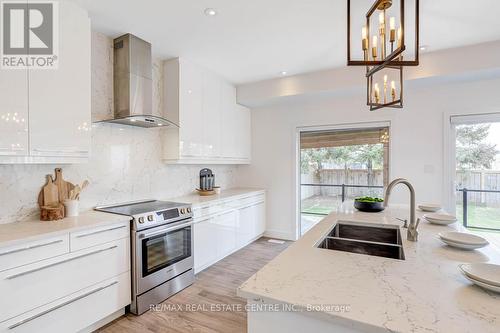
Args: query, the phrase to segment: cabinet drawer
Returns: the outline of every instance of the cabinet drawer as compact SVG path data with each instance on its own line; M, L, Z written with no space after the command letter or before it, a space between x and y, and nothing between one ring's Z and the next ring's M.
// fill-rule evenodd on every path
M242 207L247 206L256 203L261 202L265 200L265 196L264 194L261 194L253 196L243 198L239 200L238 201L238 202L241 208Z
M219 213L225 210L230 209L230 207L228 207L226 203L220 203L216 204L213 204L213 205L195 208L193 212L193 217L196 218L201 218Z
M130 222L122 222L122 223L100 227L78 232L70 233L71 247L71 252L77 251L83 249L113 241L124 238L128 238L130 234Z
M68 296L0 324L0 332L22 333L35 332L39 333L48 332L77 332L86 328L109 315L119 310L129 304L131 299L130 290L130 273L126 272L116 277L106 280Z
M24 244L7 247L0 249L0 272L10 269L33 263L42 260L65 254L69 252L69 238L67 234L45 239Z
M130 270L129 255L129 238L119 240L80 251L63 255L21 267L5 271L0 273L0 294L4 300L10 300L7 302L0 302L0 322L12 318L32 309L49 303L55 300Z

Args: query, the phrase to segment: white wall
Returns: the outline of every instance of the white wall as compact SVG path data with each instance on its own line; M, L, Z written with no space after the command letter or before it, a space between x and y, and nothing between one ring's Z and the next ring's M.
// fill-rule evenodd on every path
M168 199L173 197L191 193L197 185L199 169L206 166L165 165L161 160L161 144L160 129L146 129L107 124L94 124L92 128L92 138L91 157L89 163L77 165L0 165L0 223L14 222L39 213L36 202L38 194L45 181L45 175L53 173L55 167L62 167L66 180L73 182L80 182L86 178L91 182L90 186L81 196L81 209L89 209L98 204L109 204L126 201L146 199ZM93 121L111 118L113 111L113 96L112 39L98 33L92 33L92 117ZM159 61L155 61L153 67L153 103L155 113L160 113L162 108L161 92L163 79ZM217 181L223 188L235 187L235 166L213 166Z
M264 187L268 190L267 230L270 236L293 239L295 234L295 163L295 143L296 127L303 126L332 125L376 121L390 121L392 134L391 163L391 171L390 178L403 177L407 178L415 185L418 202L443 202L445 194L443 183L443 135L445 113L462 114L500 112L500 78L472 82L469 77L466 81L455 83L414 84L407 87L405 94L405 108L401 110L397 109L369 112L365 103L365 95L361 93L350 94L346 97L311 96L302 99L294 98L282 99L271 106L252 109L252 165L243 167L238 172L240 179L246 183L241 185ZM395 201L406 201L407 194L400 191L395 196Z

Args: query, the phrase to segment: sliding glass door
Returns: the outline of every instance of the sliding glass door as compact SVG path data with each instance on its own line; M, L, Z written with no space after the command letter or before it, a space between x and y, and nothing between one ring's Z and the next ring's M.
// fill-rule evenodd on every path
M451 120L454 137L455 191L455 205L457 216L464 226L470 228L500 230L500 114L492 114L488 115L452 117Z
M389 126L378 127L306 130L300 132L300 221L300 234L302 235L332 211L343 204L353 204L354 197L367 196L374 196L381 197L383 193L383 187L388 183L389 157Z

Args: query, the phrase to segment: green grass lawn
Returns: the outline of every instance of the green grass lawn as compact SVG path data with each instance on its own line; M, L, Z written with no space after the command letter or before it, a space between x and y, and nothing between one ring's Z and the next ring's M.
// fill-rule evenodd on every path
M500 229L500 208L488 207L477 206L473 205L469 205L468 210L468 227L479 227L496 229ZM463 221L463 208L461 205L457 205L457 217L460 223L464 222Z

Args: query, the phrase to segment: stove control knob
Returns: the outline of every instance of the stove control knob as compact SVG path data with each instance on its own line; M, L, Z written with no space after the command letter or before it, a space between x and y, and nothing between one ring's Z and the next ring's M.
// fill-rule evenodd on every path
M186 210L185 208L181 208L180 212L181 214L185 214Z
M154 218L153 215L148 215L147 219L149 220L147 221L153 221Z
M191 211L191 208L188 207L187 210L188 213L191 213L192 209Z
M144 217L139 217L138 221L141 225L142 224L146 221L144 221Z

